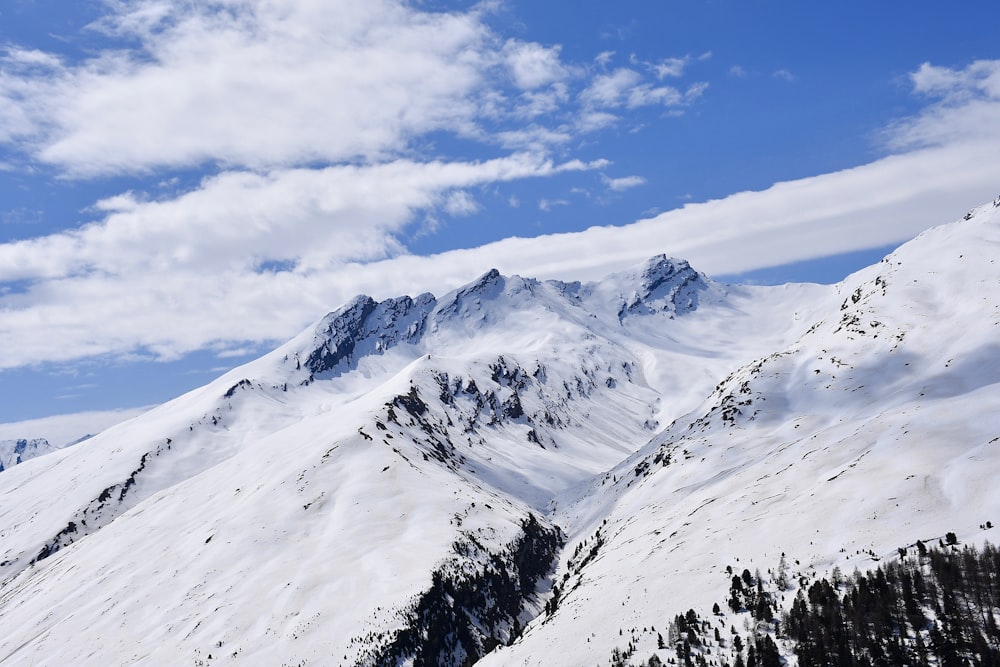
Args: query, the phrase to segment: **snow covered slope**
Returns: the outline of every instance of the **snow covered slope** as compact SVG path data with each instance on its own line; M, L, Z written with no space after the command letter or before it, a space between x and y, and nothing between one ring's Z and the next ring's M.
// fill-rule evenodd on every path
M723 599L729 566L775 567L783 550L805 569L861 565L908 543L952 530L970 540L1000 501L989 485L996 445L998 274L993 263L1000 227L997 211L986 207L968 220L929 232L877 265L836 286L745 287L716 284L680 260L657 256L641 267L593 284L545 282L493 272L443 297L356 298L274 352L201 388L68 449L21 463L0 478L0 664L346 664L589 664L606 661L628 629L661 627L671 615ZM634 634L647 658L656 648L656 632Z
M798 339L727 376L700 407L676 420L638 453L565 500L552 518L571 534L557 577L563 591L555 613L535 621L515 645L488 658L483 664L579 665L610 657L613 648L633 643L638 658L673 655L657 648L658 636L675 616L691 608L710 618L713 603L725 603L733 571L777 570L784 554L797 576L868 568L920 540L936 542L951 531L967 542L997 541L987 530L1000 514L1000 495L995 484L1000 457L1000 209L986 205L958 223L933 229L839 285L840 304L824 314Z

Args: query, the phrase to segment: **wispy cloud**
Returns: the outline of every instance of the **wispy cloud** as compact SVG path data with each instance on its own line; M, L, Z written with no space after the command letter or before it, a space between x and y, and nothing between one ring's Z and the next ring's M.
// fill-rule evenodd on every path
M965 143L1000 142L1000 60L981 60L961 69L935 66L925 63L910 76L915 91L931 103L923 112L914 117L905 119L891 126L885 134L886 145L892 150L907 150L915 148L951 145Z
M465 190L457 190L449 193L446 197L443 208L448 214L457 217L468 216L478 211L480 207L473 196Z
M44 218L44 212L39 210L21 207L5 211L0 211L0 225L36 225L42 222Z
M550 212L554 207L561 206L566 206L570 204L569 200L561 199L550 199L544 198L538 201L538 208L544 212Z
M581 100L587 109L612 109L623 107L631 109L653 105L661 105L669 107L676 107L688 104L697 99L708 87L707 82L694 83L683 92L672 86L658 85L649 82L635 69L620 67L609 73L598 75L580 95Z
M409 255L404 240L437 216L470 214L483 204L473 195L496 183L605 169L607 160L574 161L569 148L598 132L624 124L635 108L679 113L702 97L709 83L677 80L695 69L701 56L659 61L662 69L616 65L613 51L581 66L565 62L559 48L499 38L476 11L428 13L396 0L259 3L230 3L227 12L200 10L201 4L135 0L115 4L99 27L115 40L104 52L78 60L8 47L0 76L0 143L25 164L45 163L71 179L132 172L151 176L151 191L120 192L93 204L89 225L0 245L0 281L17 287L0 293L0 368L110 354L170 358L197 349L237 350L248 344L284 339L321 313L361 291L380 297L428 289L439 292L471 279L487 265L540 277L593 278L661 251L686 257L704 271L729 273L897 241L993 195L1000 166L1000 119L996 61L983 61L963 70L923 66L911 77L916 92L929 102L925 111L890 128L885 143L893 154L866 166L683 208L629 225L532 240L512 240L429 258ZM421 144L442 131L476 145L483 159L421 158ZM181 170L205 168L205 178L186 188L174 179ZM640 186L642 175L604 179L612 191ZM549 196L537 201L542 212L565 202Z
M61 59L55 55L35 49L24 49L16 47L8 47L3 56L0 56L0 62L3 62L6 67L11 67L18 69L38 67L43 68L57 68L61 67L62 63Z
M108 216L77 230L0 245L0 280L50 280L82 275L127 276L134 272L248 270L263 261L294 261L300 271L348 261L369 261L393 255L403 250L394 236L422 210L439 207L452 214L469 214L477 205L462 187L599 168L606 163L571 161L558 165L531 153L479 163L394 161L365 167L340 166L317 169L289 169L260 174L249 172L227 172L203 181L199 189L165 200L143 200L129 193L98 202L97 209Z
M654 64L653 68L658 79L670 77L676 78L682 76L686 68L691 61L690 55L682 58L669 58Z
M654 73L657 79L661 80L667 78L678 78L683 76L686 72L688 66L695 62L703 62L712 58L712 51L707 51L697 56L693 56L689 54L681 57L671 57L652 62L642 60L635 56L631 56L630 60L632 64L646 69Z
M929 63L923 63L918 70L910 75L916 93L940 97L949 102L963 101L980 95L995 99L1000 99L1000 61L979 60L962 69L934 66Z
M264 325L251 340L269 340L286 336L284 317L302 324L303 308L318 313L329 307L326 297L311 290L352 266L404 255L398 234L424 212L439 209L451 215L468 215L478 205L466 189L490 183L603 168L606 161L554 163L537 155L519 154L479 163L395 161L376 165L281 170L267 173L229 172L205 180L199 189L165 200L144 200L127 194L100 203L104 218L76 230L0 245L0 281L27 281L26 288L0 297L0 309L4 310L0 341L19 341L16 349L0 350L0 369L43 360L57 361L121 351L143 350L154 356L167 358L220 341L242 340L227 331L237 317L249 317L248 326ZM251 313L261 307L275 318L267 325ZM259 272L260 265L278 263L289 270Z
M581 93L580 98L585 104L602 107L616 107L622 105L627 98L630 91L641 83L642 77L637 71L627 68L619 68L608 74L603 74L596 77L589 87Z
M631 176L616 178L612 178L602 175L602 180L607 187L612 190L618 192L642 185L646 183L646 178L639 176Z
M598 54L594 59L594 63L600 67L607 67L610 63L614 57L616 52L611 50L607 50Z
M95 271L37 283L29 293L0 297L5 322L0 334L0 368L138 349L165 359L221 341L283 341L316 317L361 292L380 298L428 290L439 293L473 279L485 266L543 278L594 279L662 252L689 259L698 269L711 273L736 273L810 258L900 242L930 226L958 218L971 203L995 197L995 174L1000 172L1000 141L943 145L890 156L861 167L776 185L764 191L740 193L720 200L686 206L624 227L595 227L582 232L529 239L509 239L477 248L424 257L402 254L366 262L317 262L306 270L263 273L234 269L150 271L136 269L118 277ZM561 203L548 199L538 205L543 210ZM37 248L40 257L49 255L45 248Z

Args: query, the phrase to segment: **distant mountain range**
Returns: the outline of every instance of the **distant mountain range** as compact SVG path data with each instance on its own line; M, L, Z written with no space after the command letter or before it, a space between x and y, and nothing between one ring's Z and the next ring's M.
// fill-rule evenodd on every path
M46 439L39 438L29 439L21 438L12 440L0 440L0 472L37 456L51 452L55 449Z
M803 609L789 617L800 594L870 585L858 572L931 572L926 544L943 554L987 543L1000 511L1000 208L988 203L952 224L929 230L881 261L835 285L736 286L714 282L681 260L659 255L638 268L590 284L543 281L491 272L450 294L354 299L275 351L202 387L71 447L26 460L31 443L0 450L0 664L107 665L437 665L748 664L800 661L816 640ZM912 640L952 636L930 624L948 615L905 615ZM954 648L955 659L984 654L970 642ZM874 644L853 650L874 665ZM928 593L913 608L940 599ZM7 462L19 446L20 466Z

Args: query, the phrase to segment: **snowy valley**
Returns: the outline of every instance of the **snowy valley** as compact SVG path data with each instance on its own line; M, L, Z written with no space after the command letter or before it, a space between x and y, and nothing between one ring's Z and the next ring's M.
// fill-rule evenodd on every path
M49 665L557 665L649 664L679 662L677 616L688 612L725 630L714 649L693 647L690 655L732 665L748 656L730 636L772 635L783 660L796 665L795 643L731 600L734 575L773 597L775 614L791 609L796 593L821 580L910 558L922 544L980 545L993 540L1000 502L995 482L1000 457L1000 207L988 203L956 222L929 230L876 264L835 285L736 286L714 282L684 261L663 256L595 283L542 281L490 271L452 294L353 299L277 350L198 389L69 447L4 467L0 490L0 664Z

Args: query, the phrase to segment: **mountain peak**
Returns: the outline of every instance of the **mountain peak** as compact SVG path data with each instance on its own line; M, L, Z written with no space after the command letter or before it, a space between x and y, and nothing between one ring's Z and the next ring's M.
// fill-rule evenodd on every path
M651 290L674 275L689 272L694 272L690 265L686 260L670 257L664 254L659 254L649 259L646 263L642 275L644 286Z
M708 289L712 283L708 278L693 269L687 261L660 254L648 260L637 280L636 288L632 295L626 298L619 311L619 319L623 320L630 315L648 314L655 312L668 312L679 315L695 310L699 303L699 293Z
M341 308L326 316L316 328L311 351L306 355L305 367L310 371L310 377L339 375L354 368L360 358L373 353L380 354L401 343L415 341L422 335L426 318L436 303L435 296L425 292L414 299L408 296L397 297L378 302L366 295L360 295Z
M494 299L503 292L506 280L497 269L493 268L465 286L454 291L439 308L435 319L440 322L456 315L467 314L471 311L479 310L483 299Z
M547 293L538 280L516 276L504 276L495 267L439 299L428 293L414 298L401 296L378 302L368 295L359 295L321 320L307 349L295 355L297 367L304 366L308 373L306 381L339 376L356 368L360 359L370 355L379 355L402 343L418 343L429 329L432 333L443 329L471 327L475 329L504 321L511 309L520 311ZM651 258L636 272L609 279L623 290L619 301L618 322L629 316L668 312L671 317L693 311L698 307L702 293L715 285L708 278L693 269L687 261L661 254ZM579 283L559 283L550 283L565 300L578 304L581 296Z
M27 460L56 450L46 439L28 439L22 438L13 440L0 440L0 472L10 468Z
M502 278L498 269L494 267L489 270L471 284L474 287L480 285L487 285L496 282L498 278Z

